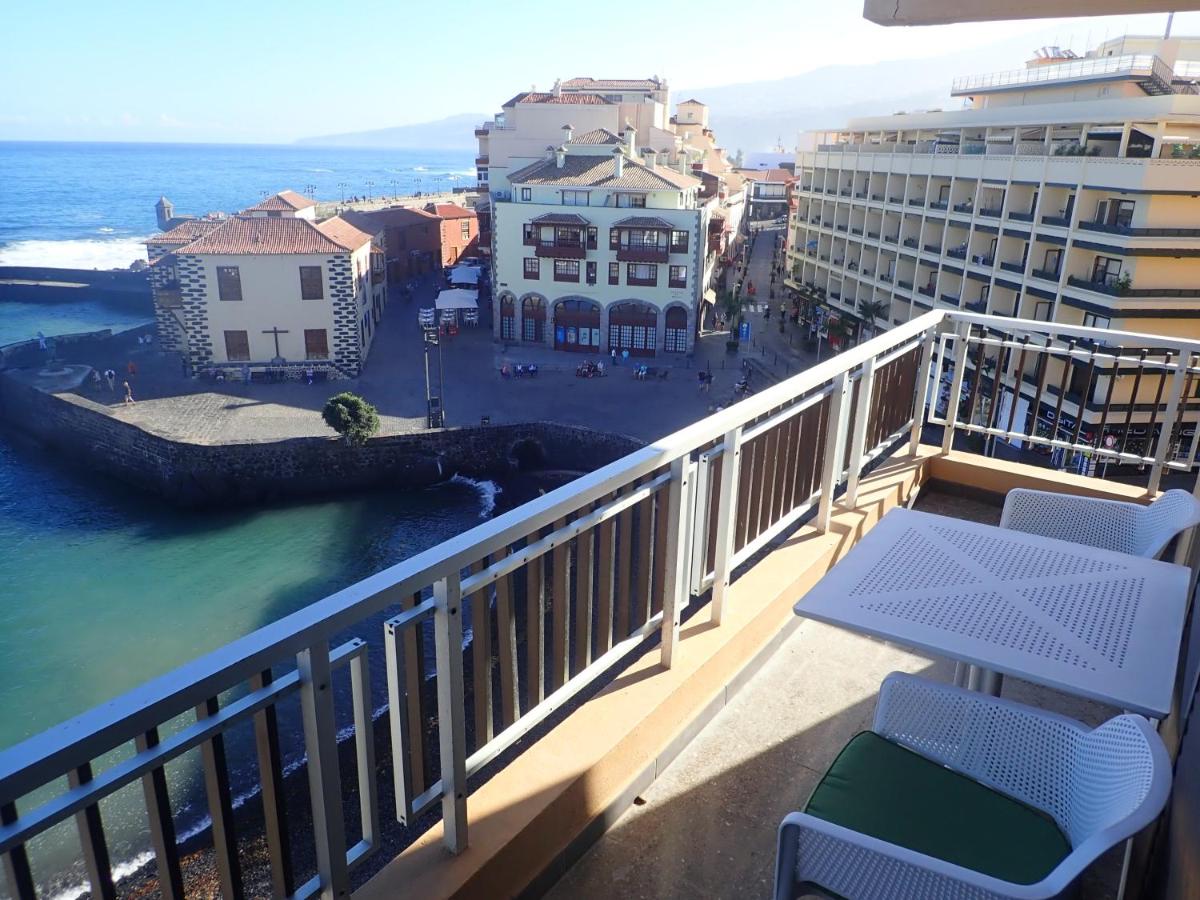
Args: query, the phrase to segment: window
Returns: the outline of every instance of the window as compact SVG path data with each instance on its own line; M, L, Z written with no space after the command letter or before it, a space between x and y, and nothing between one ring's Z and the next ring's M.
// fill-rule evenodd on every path
M689 240L689 232L681 230L672 230L670 240L670 246L671 252L687 252Z
M282 218L282 212L277 210L267 211L267 218Z
M536 226L530 223L523 224L523 243L528 246L533 246L537 244L540 229Z
M616 206L620 208L645 208L646 204L646 194L637 194L619 193L615 195L617 200Z
M323 279L321 266L299 266L301 289L301 296L303 300L314 300L323 298Z
M652 264L630 263L627 268L627 283L632 285L657 286L657 265Z
M532 193L531 188L521 188L520 197L522 201L531 201L531 197Z
M1091 281L1107 285L1115 284L1120 276L1122 265L1122 259L1102 256L1096 256L1094 263Z
M527 279L538 279L540 276L540 260L537 258L524 258L524 277Z
M687 349L687 311L676 306L667 310L665 318L664 348L665 352L685 353Z
M1111 318L1102 316L1090 312L1086 312L1083 317L1083 326L1100 329L1107 329L1111 327Z
M561 281L578 282L580 274L580 265L578 260L562 259L556 259L554 262L554 281Z
M589 260L586 264L586 280L587 284L592 285L596 284L597 278L597 263Z
M609 250L617 250L620 246L620 230L615 228L610 228L609 235Z
M555 246L562 247L573 247L577 248L582 246L581 232L578 228L567 226L560 226L555 229Z
M239 268L235 266L217 266L218 293L220 301L239 301L243 300Z
M241 330L237 331L224 331L224 337L227 361L249 361L250 357L247 331Z
M319 359L327 359L329 355L328 350L327 333L326 329L304 329L304 335L306 359L310 360Z
M620 264L616 262L610 262L608 269L608 283L611 285L619 285L619 278Z
M669 267L669 286L673 288L687 288L687 267L673 265Z
M478 173L477 181L483 183L488 181L488 169L480 169Z
M470 220L466 218L461 220L460 229L460 236L462 241L469 241L470 237Z
M597 248L597 228L593 226L589 226L586 231L587 249L591 249L593 250Z
M577 191L565 190L561 192L561 201L562 205L571 206L589 206L589 191Z

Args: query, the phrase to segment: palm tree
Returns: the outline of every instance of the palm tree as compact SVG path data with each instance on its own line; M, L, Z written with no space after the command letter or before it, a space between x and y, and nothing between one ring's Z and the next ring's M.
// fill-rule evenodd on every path
M865 337L869 337L874 334L876 320L887 316L890 306L884 301L864 298L858 302L858 313L864 321L864 326L868 333Z

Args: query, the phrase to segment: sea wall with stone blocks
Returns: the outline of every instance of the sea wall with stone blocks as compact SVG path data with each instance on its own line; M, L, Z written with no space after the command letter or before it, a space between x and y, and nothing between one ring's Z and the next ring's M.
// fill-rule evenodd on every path
M54 451L75 464L107 475L179 505L193 507L241 505L287 499L325 496L382 487L408 489L422 488L458 475L474 478L498 477L523 469L593 470L642 446L636 439L580 427L544 422L480 426L371 438L364 447L350 447L335 436L209 445L181 442L118 419L107 407L71 393L49 394L0 372L0 423Z

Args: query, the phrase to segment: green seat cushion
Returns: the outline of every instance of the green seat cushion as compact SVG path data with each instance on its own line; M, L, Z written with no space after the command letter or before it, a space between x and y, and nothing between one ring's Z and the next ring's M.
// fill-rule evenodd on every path
M878 839L1016 884L1033 884L1046 877L1071 851L1070 844L1049 815L991 789L870 731L856 735L842 750L815 789L806 807L806 813Z

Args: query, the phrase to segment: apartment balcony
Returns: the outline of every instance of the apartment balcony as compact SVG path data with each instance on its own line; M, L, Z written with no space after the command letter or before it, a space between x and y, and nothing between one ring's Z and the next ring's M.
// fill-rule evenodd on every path
M1132 237L1169 237L1200 238L1200 228L1137 228L1121 224L1080 221L1077 225L1078 229Z
M1051 216L1047 215L1041 217L1040 222L1044 225L1063 227L1069 227L1070 223L1070 218L1064 215Z
M1031 268L1030 275L1047 281L1056 282L1059 280L1059 271L1052 269L1047 269Z
M971 213L974 205L970 202L964 202L953 205L953 211L961 213Z
M953 660L796 618L791 608L892 511L913 503L927 514L997 524L1003 494L1020 487L1143 503L1169 484L1193 488L1196 446L1189 443L1199 411L1178 401L1200 343L1053 324L1012 329L1006 319L939 310L905 323L531 501L0 753L0 852L23 900L65 873L45 870L39 855L51 830L79 835L79 867L95 896L168 894L153 884L113 886L116 847L158 847L144 877L184 881L173 823L182 802L207 803L217 840L201 835L202 853L223 896L355 897L359 900L548 894L554 900L591 896L770 896L779 821L800 808L848 738L869 726L884 676L898 670L945 683L957 678ZM1121 375L1145 382L1134 409L1058 391L1058 379L1020 379L1045 358L1052 373L1073 360L1086 371L1099 341L1122 350ZM1035 414L1011 424L994 414L995 374L974 378L971 360L1021 347L1016 380ZM1115 710L1008 674L1003 696L1096 725ZM1119 845L1087 869L1078 888L1083 898L1115 897L1123 856ZM1161 729L1185 772L1194 764L1198 731L1186 728L1187 703ZM1161 857L1146 872L1136 853L1132 884L1166 872ZM1016 437L1028 446L1019 452L997 439L986 455L971 450L987 438ZM234 750L260 764L238 774L226 762ZM190 778L178 797L166 767ZM1165 633L1157 651L1177 655L1178 642ZM1194 808L1195 798L1181 788L1174 801ZM129 815L111 815L118 791ZM1080 583L1062 575L1063 596ZM1186 539L1174 559L1191 561ZM1179 839L1189 865L1197 851Z
M1032 223L1034 219L1034 215L1032 212L1028 213L1016 212L1009 212L1007 217L1011 220L1028 223Z
M960 303L960 296L955 294L947 293L942 293L939 299L943 302L953 306L958 306Z
M627 276L626 281L627 284L633 286L656 287L658 283L657 278L642 278L634 276Z
M914 207L922 207L925 205L925 201L920 198L912 198L907 201L907 205Z
M978 210L977 215L983 217L996 218L1000 218L1002 214L1002 209L999 207L982 207Z
M936 287L932 284L928 284L917 287L918 293L931 298L935 297L936 293Z
M942 201L930 201L928 205L930 209L944 211L948 209L948 202Z
M1018 274L1024 274L1024 263L1020 262L1002 261L999 265L1000 269Z
M1070 286L1114 296L1133 298L1200 298L1200 288L1135 288L1113 278L1094 280L1088 277L1069 275L1067 281Z
M962 260L965 260L967 256L967 249L964 247L959 247L955 248L946 249L946 255L949 257Z
M628 262L655 263L666 263L668 259L668 251L666 247L639 247L623 246L618 248L616 255L617 261Z
M935 255L940 255L942 251L940 245L934 244L924 244L922 248L925 251L931 253Z
M540 242L535 245L535 253L536 257L571 259L584 259L587 251L583 243Z
M914 249L918 248L918 239L911 237L906 237L903 241L903 246L907 248Z

